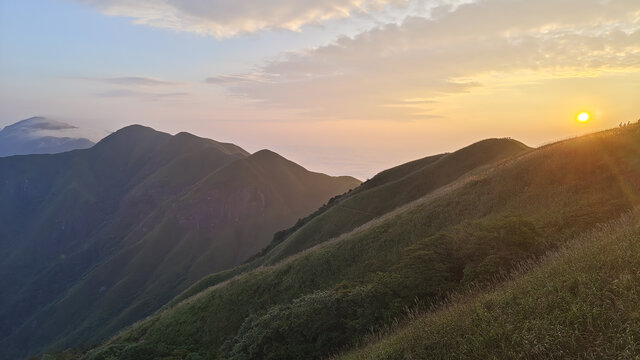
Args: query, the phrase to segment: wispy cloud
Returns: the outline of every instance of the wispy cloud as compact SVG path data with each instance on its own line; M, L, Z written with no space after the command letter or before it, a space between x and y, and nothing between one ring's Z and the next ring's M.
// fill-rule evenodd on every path
M192 32L222 38L230 37L240 34L253 33L263 30L283 29L297 31L304 25L322 23L329 20L349 17L356 13L361 14L382 10L386 6L405 6L410 0L274 0L266 1L244 0L212 0L208 1L198 0L76 0L90 5L107 14L132 18L134 23L180 31Z
M68 79L93 82L102 85L106 90L96 92L94 95L103 98L128 98L132 99L157 101L162 100L175 100L189 96L191 94L181 90L188 84L164 80L156 78L137 76L123 76L121 77L68 77Z
M238 84L242 83L255 82L266 82L271 81L266 74L256 73L249 73L245 74L225 75L214 76L206 78L204 82L209 84L224 85Z
M179 85L179 83L170 81L147 77L133 76L126 76L124 77L70 77L70 79L79 80L98 82L117 85L128 86L153 87L164 86L168 86Z
M121 85L149 86L159 86L176 85L176 83L152 78L142 77L116 77L114 78L108 78L102 79L106 82Z
M165 93L149 92L122 89L100 92L95 95L106 98L134 98L150 100L174 100L186 97L190 93L182 92L169 92Z

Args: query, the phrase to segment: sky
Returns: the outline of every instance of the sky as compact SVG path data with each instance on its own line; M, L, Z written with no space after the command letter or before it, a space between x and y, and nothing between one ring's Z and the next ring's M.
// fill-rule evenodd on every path
M436 153L451 151L488 137L510 137L535 146L640 119L640 0L144 0L0 0L0 127L36 115L71 123L96 134L137 123L171 133L183 131L238 145L252 152L268 148L312 170L335 175L351 175L363 180L391 166ZM575 119L580 112L590 113L589 121L582 123Z

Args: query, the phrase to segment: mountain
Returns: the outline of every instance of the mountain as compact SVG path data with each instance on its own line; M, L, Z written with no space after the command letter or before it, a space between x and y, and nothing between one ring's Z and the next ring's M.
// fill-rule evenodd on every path
M170 302L174 304L206 288L238 274L263 265L272 265L287 257L348 232L393 210L420 198L440 188L473 171L481 171L484 167L491 166L497 161L507 159L532 149L514 139L486 139L451 153L440 154L419 159L381 172L352 191L332 198L326 205L307 217L299 221L292 227L276 233L271 243L244 265L229 271L214 274L201 280L185 292Z
M637 263L637 215L624 215L640 206L640 124L529 149L511 141L491 141L449 157L449 153L392 168L346 195L339 196L294 227L275 236L272 245L250 261L234 269L205 277L157 312L90 350L71 350L54 356L82 359L271 359L326 358L380 338L382 342L346 355L358 358L420 358L437 354L471 354L475 357L544 357L548 349L555 357L590 356L584 349L601 348L603 357L620 358L638 353L633 342L638 329L635 310L640 300L634 288ZM370 212L373 220L334 223L336 216L322 217L349 202L352 211ZM503 150L483 161L464 163L468 156L476 156L487 143ZM294 235L312 224L316 237L308 243ZM526 276L512 283L508 274L516 268ZM386 193L385 185L414 184L416 191L400 186ZM392 332L398 324L408 324L406 332ZM453 164L433 166L448 157ZM367 204L365 208L355 208L355 204Z
M53 154L78 149L85 149L95 145L92 141L86 138L79 136L78 128L70 124L41 117L33 117L5 127L0 131L0 157L15 155L36 154Z
M45 348L97 342L151 313L205 275L237 265L267 245L276 231L291 225L299 218L308 214L334 196L357 186L361 182L349 177L334 177L312 172L268 150L250 154L237 146L181 133L174 136L135 124L115 132L91 148L58 154L0 158L0 273L2 277L0 306L1 332L0 348L6 349L9 358L18 358Z
M437 189L447 185L469 172L528 151L530 148L520 142L510 139L487 139L471 145L452 153L442 154L428 157L407 163L382 172L363 184L353 191L336 200L333 205L320 213L312 215L299 224L297 228L289 230L291 233L282 244L270 243L273 248L265 259L265 263L272 264L300 251L311 247L329 238L336 237L399 207L420 198Z

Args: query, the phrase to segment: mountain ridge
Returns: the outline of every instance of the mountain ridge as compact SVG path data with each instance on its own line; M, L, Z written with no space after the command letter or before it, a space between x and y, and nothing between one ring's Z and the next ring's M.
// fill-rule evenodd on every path
M328 241L271 265L255 267L234 277L234 270L221 273L218 280L156 313L84 355L83 359L105 359L111 356L126 356L135 352L148 356L167 357L173 352L195 357L242 359L322 358L356 343L375 326L387 324L402 313L417 297L427 304L440 301L443 294L474 283L488 280L531 256L539 256L601 223L609 221L640 204L640 188L635 181L640 175L640 169L633 155L638 153L640 127L634 126L591 135L532 150L497 162L484 171L459 179L460 185L439 188L417 200L409 207L391 211L389 216L341 237L339 241Z
M325 202L330 197L360 183L352 178L337 178L311 172L273 153L270 164L232 144L226 144L184 133L172 136L136 124L113 133L89 149L53 155L33 155L0 159L1 197L9 200L0 211L6 215L4 223L12 223L12 217L29 214L37 220L17 220L15 227L7 227L6 239L23 239L19 241L0 241L0 251L9 255L0 263L1 274L16 280L4 285L4 292L17 294L0 304L4 320L2 326L3 346L36 349L50 341L47 334L68 334L85 326L94 330L75 331L75 337L97 336L94 324L102 324L111 331L138 319L142 314L160 306L189 283L208 273L240 262L270 239L271 234ZM230 172L236 162L243 163L249 158L262 177L246 172ZM186 213L208 222L215 220L217 228L207 232L193 226ZM258 216L264 208L253 200L260 192L273 209L268 217ZM30 233L17 233L24 221L38 222ZM289 177L281 176L282 186L275 184L274 163ZM235 216L245 217L243 230L234 230ZM40 260L34 269L19 272L34 266L24 262L27 258ZM25 205L24 211L18 213L12 205L18 201ZM149 281L171 275L180 275L168 281ZM222 252L214 258L209 248L216 247ZM118 319L113 311L117 308L126 316ZM195 265L192 276L187 271L192 261ZM25 285L18 281L26 277L33 280ZM105 318L114 320L109 326L104 325ZM48 332L41 330L48 326L57 330ZM196 255L203 258L199 261L189 258ZM126 274L138 274L138 281ZM123 311L122 306L137 310ZM34 313L30 321L24 317Z

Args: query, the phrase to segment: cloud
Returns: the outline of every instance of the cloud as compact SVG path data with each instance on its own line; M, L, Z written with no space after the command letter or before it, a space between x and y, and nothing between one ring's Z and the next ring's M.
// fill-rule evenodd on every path
M432 106L430 102L444 96L478 90L484 85L480 79L493 76L516 83L519 74L534 74L527 81L558 77L577 77L592 76L603 72L640 70L640 3L636 0L482 0L454 7L442 6L434 10L431 17L409 17L400 24L389 24L362 33L352 38L342 37L331 45L290 54L282 59L264 64L253 77L269 81L245 81L242 75L217 77L209 82L225 88L232 94L241 94L268 104L302 109L319 116L345 118L415 118ZM422 99L422 103L406 101L415 98Z
M409 0L275 0L265 1L243 0L77 0L90 5L109 15L129 17L133 19L134 23L180 31L191 32L223 38L264 30L283 29L297 31L304 25L322 23L329 20L349 17L356 13L367 13L381 10L386 6L401 6L406 4Z
M106 90L98 91L93 95L103 98L126 98L142 100L150 100L154 101L161 100L176 100L190 95L188 92L178 91L190 84L168 81L155 78L136 76L125 76L121 77L70 77L67 79L93 82L100 84L100 88L106 88Z
M116 77L114 78L107 78L103 79L103 81L115 84L121 85L148 86L160 86L175 85L176 83L171 82L152 78L142 77Z
M73 77L70 79L92 81L124 86L138 86L147 87L168 86L179 85L178 83L154 78L147 77L131 76L126 77L112 77L108 78L92 77Z
M266 82L270 81L265 75L258 73L250 73L246 74L224 75L215 76L207 78L204 82L209 84L224 85L238 84L242 83L257 82Z
M117 90L113 90L101 92L96 94L97 96L105 98L133 98L149 100L174 100L185 97L189 95L189 93L183 92L168 92L164 93L150 92L139 91L123 89L119 89Z

